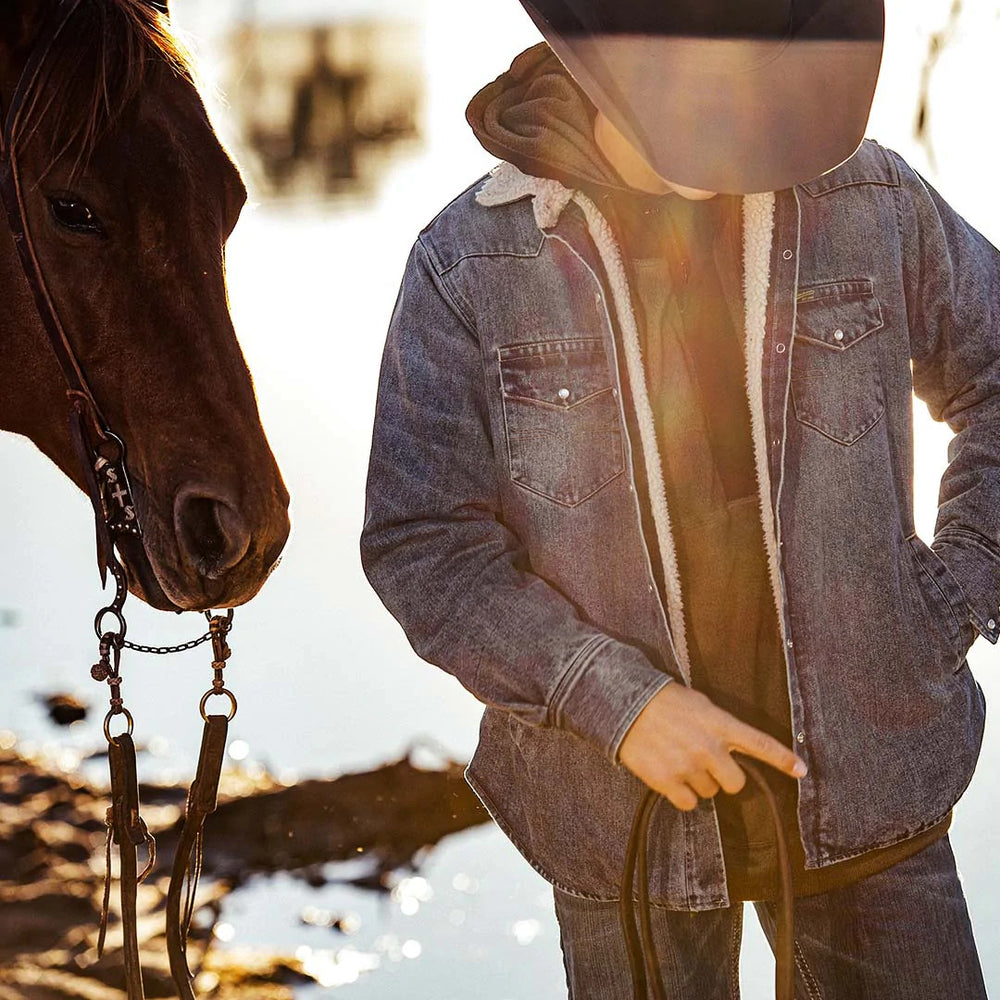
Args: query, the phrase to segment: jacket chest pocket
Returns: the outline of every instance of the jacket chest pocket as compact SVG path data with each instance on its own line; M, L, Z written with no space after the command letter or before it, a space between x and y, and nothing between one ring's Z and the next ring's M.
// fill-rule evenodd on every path
M498 349L498 359L510 477L517 485L565 506L575 506L590 497L625 470L624 451L617 400L605 351L599 339L582 338L512 345Z
M884 326L881 309L869 279L820 284L801 289L797 298L797 316L792 361L791 394L797 419L835 441L848 446L861 437L877 423L884 413L884 396L879 372L877 342L873 334Z

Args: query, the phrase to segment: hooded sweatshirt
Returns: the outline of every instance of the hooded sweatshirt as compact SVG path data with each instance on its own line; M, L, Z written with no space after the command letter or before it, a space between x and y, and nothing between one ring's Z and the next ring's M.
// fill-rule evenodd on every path
M721 195L697 203L674 194L652 195L629 188L597 147L594 136L595 109L544 42L518 56L509 71L477 93L466 115L479 141L489 151L534 176L549 177L590 196L614 230L628 270L680 578L693 686L738 718L792 746L786 669L769 575L759 508L742 342L743 318L741 198ZM768 806L756 786L749 782L738 794L715 796L730 896L734 900L774 900L778 890L775 838ZM792 857L794 891L798 896L835 889L881 870L928 845L947 831L950 818L910 840L817 870L806 870L797 823L797 785L791 777L769 772ZM647 524L645 534L652 550L656 535Z

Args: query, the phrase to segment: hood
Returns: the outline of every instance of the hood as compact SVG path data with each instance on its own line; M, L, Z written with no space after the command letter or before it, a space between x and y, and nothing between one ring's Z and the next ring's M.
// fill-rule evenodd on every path
M517 56L508 70L477 93L468 106L466 117L480 143L487 151L532 176L553 179L571 189L602 187L629 190L595 144L593 126L597 111L546 43L542 42Z

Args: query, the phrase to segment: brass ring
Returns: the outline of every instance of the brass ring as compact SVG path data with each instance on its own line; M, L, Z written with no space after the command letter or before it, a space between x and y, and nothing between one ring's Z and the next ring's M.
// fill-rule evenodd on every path
M218 690L211 689L205 693L201 700L199 708L202 717L207 723L208 717L205 708L209 698L216 695L229 697L231 704L231 709L226 721L231 721L234 717L237 711L237 700L231 691L225 687Z
M123 708L118 712L109 711L105 717L104 726L104 733L109 744L117 737L112 737L110 731L110 725L112 718L116 715L124 715L127 721L128 726L126 731L129 736L132 736L134 725L133 718L127 709Z

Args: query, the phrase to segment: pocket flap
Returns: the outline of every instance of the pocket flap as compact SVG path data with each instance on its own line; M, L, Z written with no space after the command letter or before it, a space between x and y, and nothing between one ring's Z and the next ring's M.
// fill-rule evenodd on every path
M502 391L505 396L561 409L568 409L612 387L612 379L602 341L596 338L577 339L514 345L499 348L498 353Z
M872 282L867 279L826 283L800 289L797 296L796 338L836 351L843 350L884 326L880 304L873 291Z

